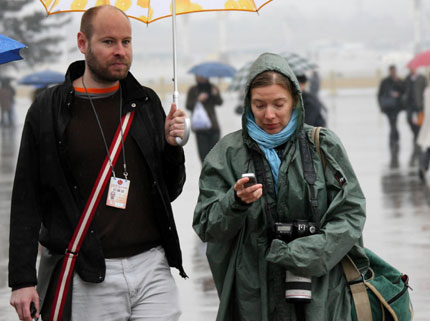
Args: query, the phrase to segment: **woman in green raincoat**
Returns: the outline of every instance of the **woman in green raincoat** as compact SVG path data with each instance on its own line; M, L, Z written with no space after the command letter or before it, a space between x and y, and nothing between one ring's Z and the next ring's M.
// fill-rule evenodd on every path
M352 257L362 273L366 273L369 264L362 245L362 231L365 220L365 199L342 144L336 135L329 130L323 129L320 134L320 148L326 163L324 167L310 138L312 127L303 124L304 112L299 84L285 59L277 55L267 53L260 56L252 66L247 86L247 92L241 130L225 136L209 153L203 165L200 180L200 192L194 215L193 226L195 231L207 245L207 255L220 300L217 321L297 321L350 321L352 300L340 262L347 253ZM306 305L286 302L286 271L311 279L311 300ZM290 224L299 220L311 222L316 218L320 222L312 222L320 227L317 233L287 241L281 239L275 235L275 223ZM305 179L299 139L302 132L309 145L317 180L311 189ZM242 178L243 173L256 172L256 163L260 164L258 183L249 187L244 186L249 178ZM318 209L313 213L310 200L312 188L316 193Z

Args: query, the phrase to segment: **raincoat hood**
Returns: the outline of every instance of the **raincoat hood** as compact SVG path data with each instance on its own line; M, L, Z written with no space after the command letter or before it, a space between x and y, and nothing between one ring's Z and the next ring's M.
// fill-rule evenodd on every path
M246 93L244 101L244 112L242 116L242 127L244 135L248 137L246 122L247 124L246 113L251 110L250 97L250 86L253 80L260 74L267 71L272 71L279 72L290 80L294 88L293 96L298 94L297 105L294 107L297 111L297 127L293 136L295 136L302 130L304 121L304 108L301 90L297 79L294 73L285 58L276 54L270 53L262 53L251 66L246 85Z

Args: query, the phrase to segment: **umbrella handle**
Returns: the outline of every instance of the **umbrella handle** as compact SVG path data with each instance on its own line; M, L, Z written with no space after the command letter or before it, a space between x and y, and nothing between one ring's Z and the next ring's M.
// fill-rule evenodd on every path
M188 141L190 134L191 130L190 119L188 118L186 118L184 124L184 134L183 138L177 137L175 137L176 143L180 146L184 146Z
M184 125L184 133L183 138L177 137L175 137L176 142L178 145L179 146L184 146L188 141L190 135L191 129L190 120L189 118L185 118ZM176 105L178 109L179 102L179 92L175 89L173 95L173 101ZM175 86L176 88L176 84L175 82Z

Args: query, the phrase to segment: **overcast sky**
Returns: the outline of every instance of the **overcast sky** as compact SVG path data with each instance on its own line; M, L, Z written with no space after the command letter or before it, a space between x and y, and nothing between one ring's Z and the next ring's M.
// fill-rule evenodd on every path
M225 42L230 50L264 47L274 48L279 47L296 48L301 51L306 50L314 44L326 41L353 42L364 42L372 46L391 46L395 45L404 46L413 39L412 0L328 0L324 1L306 0L297 1L289 0L273 0L260 10L259 14L236 12L227 12L222 16L227 30ZM200 52L202 46L219 45L220 14L209 12L178 16L178 43L186 42L193 52ZM136 44L142 41L148 44L146 49L150 51L163 51L167 47L170 28L170 19L164 19L153 23L148 26L138 21L133 22L134 35ZM78 22L80 13L70 13L76 16ZM75 24L72 29L77 29Z
M179 62L190 58L194 61L207 60L226 50L232 60L245 52L259 52L270 51L274 52L293 51L308 56L325 48L348 45L360 45L371 50L413 52L414 27L413 22L413 0L299 0L273 0L260 10L259 14L241 12L199 13L177 16L178 35L177 44ZM170 56L172 50L171 19L163 19L147 25L132 19L135 63L155 57ZM81 13L70 13L74 18L73 24L64 29L64 34L70 39L64 46L74 49ZM424 30L430 30L429 1L423 1L423 40L430 44L430 37ZM65 57L67 61L83 57L76 52ZM36 1L42 11L42 6Z
M325 1L305 0L298 1L288 0L274 0L261 9L259 16L251 13L229 12L223 15L227 31L226 40L229 49L234 50L263 47L274 48L295 48L300 51L307 50L315 44L323 42L363 42L373 46L405 46L413 39L412 0L348 0L329 0ZM183 41L185 37L181 35L181 29L188 28L187 35L189 35L187 42L191 47L192 51L198 52L201 46L210 44L218 45L219 39L219 14L213 13L197 13L178 17L178 42ZM142 37L156 35L171 30L168 19L150 24L148 28L136 26L134 30L138 29ZM158 50L164 46L157 47L151 50Z

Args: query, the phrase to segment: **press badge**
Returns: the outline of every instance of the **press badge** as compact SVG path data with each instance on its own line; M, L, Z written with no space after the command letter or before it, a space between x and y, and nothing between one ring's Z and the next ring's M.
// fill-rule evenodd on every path
M126 208L128 194L130 183L130 181L122 178L111 177L109 187L107 198L106 205L117 208L124 209Z

